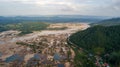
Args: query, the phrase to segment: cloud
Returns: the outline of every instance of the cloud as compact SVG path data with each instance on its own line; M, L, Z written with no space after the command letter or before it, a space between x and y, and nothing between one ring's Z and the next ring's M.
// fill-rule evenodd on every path
M116 16L116 12L119 16L120 14L117 12L120 11L120 0L0 0L0 8L2 8L2 10L0 12L1 12L0 14L7 14L4 12L8 12L9 11L14 13L23 14L21 13L25 14L27 12L30 14L35 14L33 13L38 14L36 13L41 14L88 14L92 15L90 14L101 15L105 15L104 13L106 12L106 16L107 15L112 15L112 13L115 13ZM16 10L18 11L13 11Z

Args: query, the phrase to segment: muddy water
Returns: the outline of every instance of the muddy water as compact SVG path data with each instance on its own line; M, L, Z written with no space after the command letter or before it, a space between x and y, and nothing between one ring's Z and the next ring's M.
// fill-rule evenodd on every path
M4 41L0 41L0 45L2 44L6 44L5 43Z

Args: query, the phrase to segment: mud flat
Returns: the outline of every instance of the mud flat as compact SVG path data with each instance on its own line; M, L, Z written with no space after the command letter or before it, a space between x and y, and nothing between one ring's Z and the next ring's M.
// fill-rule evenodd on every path
M69 33L67 34L73 33L79 30L83 30L91 26L88 25L88 23L57 23L59 24L55 23L57 24L52 24L48 27L50 28L63 27L63 26L68 28L64 30L43 30L39 32L39 31L29 34L19 37L20 36L15 36L20 32L16 31L12 31L14 30L7 31L0 33L0 39L1 37L0 41L0 44L10 43L8 42L12 43L18 41L22 41L37 37L43 35L56 34L64 34Z
M66 40L68 36L75 32L79 30L83 30L89 28L87 27L91 27L89 25L85 23L77 24L65 23L67 24L63 23L64 24L60 23L58 23L60 24L53 24L49 26L49 28L54 27L54 28L59 27L67 27L67 29L63 30L50 30L34 31L33 33L22 36L18 36L16 35L20 32L16 31L7 31L0 33L0 52L2 53L2 57L1 55L0 59L4 60L10 56L16 54L14 55L18 54L23 55L25 56L24 61L26 62L31 58L33 57L35 53L34 53L30 47L29 50L27 46L21 46L16 44L16 42L24 42L30 44L34 43L38 44L38 45L35 45L37 46L41 48L42 49L37 48L39 49L35 51L39 51L41 50L43 55L43 56L47 57L51 59L51 58L53 59L55 53L57 52L59 54L63 55L63 58L66 58L67 56L67 52L70 51L71 53L70 58L71 56L72 61L75 55L74 51L70 48L67 45ZM68 67L72 64L70 62L66 61L64 62L66 63L64 63L66 67ZM44 43L40 45L39 45L40 44L38 43ZM61 54L61 49L63 50ZM58 56L57 58L59 58ZM54 64L53 62L52 64Z

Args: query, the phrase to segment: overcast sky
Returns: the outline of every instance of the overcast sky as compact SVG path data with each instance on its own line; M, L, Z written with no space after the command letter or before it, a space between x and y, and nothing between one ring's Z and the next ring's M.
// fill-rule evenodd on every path
M0 16L6 16L27 15L89 15L104 16L120 16L120 0L0 0Z

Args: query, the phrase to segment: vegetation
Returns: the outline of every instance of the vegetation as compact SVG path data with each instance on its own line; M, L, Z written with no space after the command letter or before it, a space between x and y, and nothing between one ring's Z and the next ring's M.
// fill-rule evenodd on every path
M95 58L88 57L87 54L88 53L86 53L74 48L75 54L76 54L74 60L75 67L89 67L87 66L92 67L96 67L93 61L94 59Z
M35 22L28 22L30 23L26 22L21 22L23 23L19 23L5 24L0 24L0 32L8 30L16 30L21 31L20 35L31 33L34 31L38 31L46 29L49 24L45 23Z
M48 28L48 30L64 30L68 28L66 27L63 27L59 28Z
M22 42L16 42L17 45L22 45L23 46L30 47L34 53L36 53L37 47L39 47L34 44L30 44Z
M97 26L86 29L88 30L80 31L76 33L71 36L70 37L70 41L76 45L82 48L88 52L88 53L92 53L94 55L102 57L104 62L106 62L110 64L115 67L119 67L120 65L120 40L119 42L120 38L120 33L119 28L120 30L120 25L116 26L112 26L108 27L101 26Z
M111 18L113 19L109 19L101 21L97 23L92 23L91 26L99 25L106 26L111 26L116 25L120 25L120 18Z

